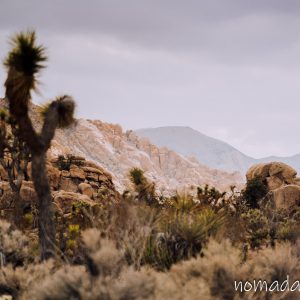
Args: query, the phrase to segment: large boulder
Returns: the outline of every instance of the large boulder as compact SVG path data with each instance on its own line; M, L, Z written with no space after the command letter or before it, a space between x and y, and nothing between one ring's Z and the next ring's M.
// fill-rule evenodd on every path
M11 189L9 183L4 181L0 181L0 194L3 194L7 192L11 191Z
M79 167L75 165L72 165L70 168L70 175L72 178L76 178L81 180L85 180L85 171Z
M257 164L251 167L246 173L246 177L248 181L253 179L259 177L265 182L267 186L270 191L277 189L285 185L290 184L298 184L296 176L298 172L291 167L281 162L272 162L266 163Z
M58 169L53 166L49 164L47 166L47 172L50 185L54 190L58 189L60 180L61 173Z
M89 197L92 198L94 193L94 189L93 188L90 184L86 183L82 183L80 184L79 184L78 188L80 193Z
M23 181L22 184L20 191L20 195L23 201L31 203L32 202L37 199L37 196L35 191L34 186L32 181Z
M4 168L0 165L0 180L8 180L8 176L7 173Z
M75 206L82 205L84 205L90 207L91 207L97 204L95 202L88 197L88 196L77 193L61 191L57 192L54 192L53 195L54 202L58 210L62 212L63 214L70 213L71 213Z
M61 177L60 180L59 189L68 192L72 192L76 193L78 190L78 185L71 179L73 178Z
M274 190L270 193L270 195L276 209L281 209L290 210L294 208L299 206L300 202L300 186L296 185L286 185Z

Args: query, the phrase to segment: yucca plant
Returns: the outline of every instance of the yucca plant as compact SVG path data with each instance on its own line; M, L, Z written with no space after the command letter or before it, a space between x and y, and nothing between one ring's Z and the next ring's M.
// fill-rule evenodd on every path
M224 222L224 216L215 212L210 208L206 208L201 211L196 213L190 213L179 211L169 210L162 215L159 223L154 234L149 238L144 258L144 262L149 264L158 269L162 270L169 269L173 264L182 260L187 260L200 254L203 247L210 236L214 236L220 227Z
M134 189L137 194L137 198L139 201L147 203L148 205L152 205L156 206L158 204L158 200L155 191L155 184L151 182L149 182L147 178L144 175L144 171L138 168L132 168L129 172L129 178L132 184Z
M143 170L140 169L135 167L136 168L132 168L129 173L131 182L136 186L138 186L144 183L145 181L144 173Z
M45 67L44 63L47 59L44 47L36 44L36 36L34 31L30 32L22 32L14 36L11 40L11 49L3 63L7 70L7 78L5 82L6 93L5 94L9 104L9 109L10 113L15 120L19 129L18 133L20 138L25 141L30 151L32 158L32 176L36 192L38 196L38 203L39 237L42 259L47 259L55 254L55 233L54 212L49 184L46 171L46 153L54 136L56 128L68 126L72 123L75 106L73 99L67 95L57 98L48 105L44 114L44 122L40 133L35 130L28 114L31 97L31 92L36 90L38 85L38 76L41 70Z
M203 209L203 207L199 201L197 200L195 201L193 197L191 195L187 194L177 194L169 199L168 199L164 202L164 206L179 213L195 213Z
M214 187L208 187L210 186L206 184L204 188L198 187L197 188L197 197L201 204L206 205L216 206L219 202L221 199L223 205L225 201L226 192L221 192Z

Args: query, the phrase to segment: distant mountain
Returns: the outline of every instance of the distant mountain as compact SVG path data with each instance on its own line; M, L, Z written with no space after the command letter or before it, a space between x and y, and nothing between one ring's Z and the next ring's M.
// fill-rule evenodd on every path
M300 154L289 157L280 157L272 156L260 159L256 159L246 155L230 145L222 141L208 136L189 127L168 126L170 127L149 128L136 130L135 133L141 137L149 138L150 142L160 147L167 147L170 149L189 157L189 156L193 156L201 163L211 168L223 170L230 172L238 170L243 176L249 167L255 163L275 161L280 161L288 164L294 168L300 173Z

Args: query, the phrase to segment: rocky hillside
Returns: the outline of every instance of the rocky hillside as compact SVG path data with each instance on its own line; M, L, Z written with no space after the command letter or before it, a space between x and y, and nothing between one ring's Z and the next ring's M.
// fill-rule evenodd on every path
M256 159L246 155L223 141L205 135L189 127L168 126L170 127L165 127L142 129L135 131L138 136L148 138L153 143L161 147L166 147L186 156L192 156L197 157L198 161L209 167L223 170L229 172L237 171L244 175L249 167L258 163L265 163L275 161L283 162L294 167L300 173L300 154L289 157L280 157L272 156L259 159Z
M115 203L120 199L120 195L116 190L112 181L112 177L103 169L92 162L87 161L82 157L71 156L64 159L49 159L47 163L47 170L53 198L55 205L56 212L60 215L69 218L69 214L79 206L91 209L95 208L103 203ZM31 176L31 165L29 164L27 173L21 187L20 194L22 201L22 209L24 213L29 212L33 212L36 201L36 195ZM10 187L6 171L0 165L0 194L1 202L0 209L8 218L11 211L10 207L13 195Z
M195 159L189 159L166 148L160 148L150 143L147 139L138 137L133 131L124 132L119 125L108 124L97 120L96 121L80 119L74 125L67 129L63 130L58 130L50 150L51 157L56 157L60 155L72 154L83 157L92 162L99 165L112 174L113 181L118 190L123 190L129 185L128 176L129 170L133 167L138 167L144 170L149 179L156 182L158 189L163 193L185 188L191 186L209 184L221 189L223 189L233 184L238 184L242 182L241 176L237 173L229 173L209 168L201 164ZM32 104L31 115L35 122L37 127L39 123L38 107ZM3 101L1 105L6 105Z
M144 170L148 178L157 183L157 187L161 192L179 189L193 185L202 185L207 183L222 189L228 187L229 185L239 183L242 179L238 173L234 173L230 174L226 172L217 170L213 170L201 164L195 159L189 159L166 148L160 148L152 144L147 139L139 138L133 131L123 132L121 126L109 124L99 121L95 121L79 119L77 124L66 130L57 132L53 146L52 152L56 154L71 152L84 157L101 165L112 174L116 185L120 190L129 185L128 178L128 172L133 167L138 167Z

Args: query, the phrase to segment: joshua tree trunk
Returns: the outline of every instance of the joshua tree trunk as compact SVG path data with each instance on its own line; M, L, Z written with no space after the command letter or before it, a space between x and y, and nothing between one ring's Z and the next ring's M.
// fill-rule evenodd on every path
M38 224L39 228L39 238L41 249L41 256L42 260L47 259L55 254L55 232L54 211L52 201L51 191L50 188L46 171L46 157L45 153L37 155L35 153L32 157L32 177L34 180L34 185L36 192L38 196L38 201L37 206L39 213L39 220Z

